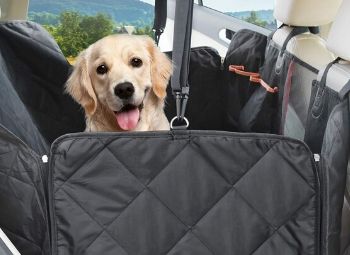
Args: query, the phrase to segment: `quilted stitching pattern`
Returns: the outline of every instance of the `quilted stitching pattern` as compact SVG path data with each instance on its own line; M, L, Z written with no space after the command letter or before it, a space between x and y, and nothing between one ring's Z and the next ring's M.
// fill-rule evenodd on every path
M30 255L47 254L49 247L49 243L44 193L42 180L40 174L40 168L36 162L35 155L4 128L0 124L0 227L10 239L21 253Z
M310 155L302 144L273 139L247 139L215 136L211 137L204 137L192 135L191 138L172 140L167 136L130 138L121 136L112 138L104 137L97 139L64 139L55 151L52 168L53 172L54 216L56 231L54 254L131 254L281 254L280 244L284 245L289 254L316 254L316 240L317 181L311 164ZM89 149L87 158L81 150L83 145Z

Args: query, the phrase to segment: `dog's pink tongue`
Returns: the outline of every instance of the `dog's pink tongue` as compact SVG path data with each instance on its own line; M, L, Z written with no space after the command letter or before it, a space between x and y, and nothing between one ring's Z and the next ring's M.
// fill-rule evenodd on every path
M128 111L117 113L116 114L116 119L118 123L119 126L124 130L131 130L135 129L139 120L140 114L139 110L140 109L136 108Z

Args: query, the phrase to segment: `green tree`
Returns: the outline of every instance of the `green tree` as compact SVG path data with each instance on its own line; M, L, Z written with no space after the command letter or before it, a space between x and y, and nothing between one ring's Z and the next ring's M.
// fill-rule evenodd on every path
M94 16L83 15L77 12L66 11L59 14L59 22L57 26L49 25L44 25L47 31L53 36L60 47L63 53L67 57L75 57L83 50L91 44L104 37L119 31L115 23L109 15L99 13ZM137 26L133 34L142 35L148 35L153 38L153 31L151 26L141 22L142 26ZM122 23L118 26L124 26Z
M111 18L107 15L102 14L98 14L94 16L88 16L82 15L77 12L67 11L60 14L59 19L59 25L55 27L55 26L44 25L48 32L53 36L60 47L63 53L67 57L74 57L78 55L81 51L89 46L89 45L106 36L113 33L114 28L114 24Z
M85 44L87 46L108 35L112 34L115 26L113 21L109 15L103 14L100 13L95 16L83 16L81 21L80 23L80 27L86 34Z
M56 30L57 32L57 27L52 25L41 25L54 37L56 37L56 32L57 34Z
M60 23L56 31L53 35L65 56L76 56L85 48L86 44L85 42L87 37L85 32L80 26L80 22L82 21L82 17L79 13L67 11L60 14L59 21L60 19Z
M134 30L133 34L138 35L147 35L151 37L152 38L154 38L154 34L153 30L151 26L146 26L144 27L136 27L135 32Z
M253 10L250 14L250 16L246 18L244 18L244 20L250 23L263 27L267 27L268 23L266 21L260 20L256 12L254 11Z

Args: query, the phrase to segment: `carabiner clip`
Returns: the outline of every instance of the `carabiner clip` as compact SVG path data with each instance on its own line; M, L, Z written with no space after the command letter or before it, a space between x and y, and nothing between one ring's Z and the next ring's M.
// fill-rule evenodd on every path
M171 122L171 128L174 129L180 129L185 128L185 129L189 126L189 122L188 121L185 117L184 115L185 115L186 108L189 96L189 86L185 86L181 88L181 92L175 92L176 106L176 117L173 118ZM185 122L185 125L174 126L173 124L175 120L178 122Z

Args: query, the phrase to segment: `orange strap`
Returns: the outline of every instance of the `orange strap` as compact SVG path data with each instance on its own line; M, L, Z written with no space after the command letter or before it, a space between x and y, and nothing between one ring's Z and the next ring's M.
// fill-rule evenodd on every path
M275 93L278 92L278 88L276 87L273 88L269 85L261 78L259 73L249 72L244 71L245 69L245 67L244 66L234 65L230 65L229 67L229 71L236 73L240 75L250 77L250 81L252 82L261 84L266 90L267 91L271 93Z
M243 66L234 65L230 65L229 67L229 71L234 72L232 73L236 73L243 76L248 76L248 77L252 76L256 77L260 77L260 74L259 73L249 72L244 71L245 69L245 67Z
M278 87L275 87L273 88L269 85L262 79L259 77L257 77L251 76L250 79L251 82L262 84L260 85L263 86L266 90L267 91L271 93L275 93L278 92Z

